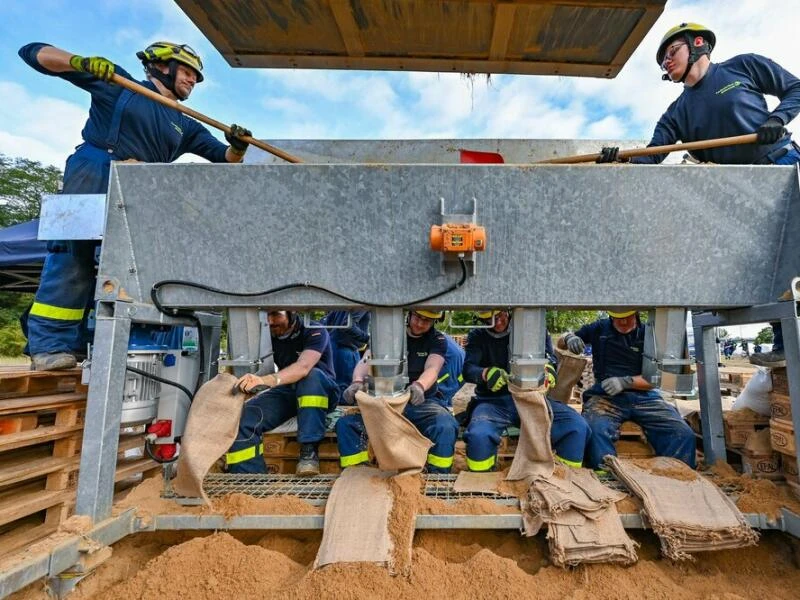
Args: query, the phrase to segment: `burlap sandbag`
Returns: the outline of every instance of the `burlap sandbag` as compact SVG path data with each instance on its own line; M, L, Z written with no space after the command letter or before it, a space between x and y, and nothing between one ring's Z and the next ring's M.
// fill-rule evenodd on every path
M567 403L570 399L573 388L580 380L588 362L587 358L572 353L566 350L555 348L559 360L558 365L556 386L547 393L550 397L562 403Z
M419 473L426 464L428 451L434 445L429 439L423 436L411 422L401 414L411 395L407 392L398 396L375 397L363 392L357 392L356 398L374 454L381 470L409 473Z
M388 480L390 474L373 468L357 466L345 469L335 482L326 503L323 536L314 564L314 569L338 562L369 562L387 565L391 559L393 545L390 537L388 524L393 502Z
M543 393L539 390L524 389L509 383L508 388L514 400L520 419L520 434L518 443L512 463L506 478L508 480L529 480L535 477L546 478L552 476L554 469L554 459L551 447L550 434L552 419Z
M243 405L247 396L242 391L233 392L237 377L230 374L221 373L201 387L196 394L191 406L181 444L181 450L177 463L177 475L173 482L173 488L180 495L188 497L201 497L210 506L210 502L202 487L203 479L217 459L227 452L236 438Z

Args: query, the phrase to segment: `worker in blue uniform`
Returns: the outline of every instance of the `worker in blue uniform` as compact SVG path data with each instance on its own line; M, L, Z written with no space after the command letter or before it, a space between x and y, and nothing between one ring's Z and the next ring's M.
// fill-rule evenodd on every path
M445 359L446 349L446 338L433 325L444 316L442 311L411 310L408 317L406 331L406 356L410 398L403 414L418 430L434 444L428 454L425 470L432 473L448 473L453 465L458 428L457 422L445 405L444 400L438 388L437 380ZM336 429L341 466L346 467L367 463L369 459L367 452L367 435L361 415L347 415L337 420ZM368 368L367 362L360 362L353 374L353 382L344 393L342 400L344 404L354 404L357 391L367 391L366 379Z
M656 455L678 458L694 469L696 465L696 442L694 433L675 408L664 401L659 392L642 375L645 327L634 310L608 310L609 317L583 326L574 333L568 333L559 340L559 346L581 355L586 344L592 343L595 384L583 393L583 416L591 428L591 435L588 445L586 459L591 468L602 469L605 455L616 455L614 442L619 439L620 426L627 420L640 425L648 441L654 448Z
M321 323L328 328L333 355L333 359L337 385L342 393L352 382L352 374L361 357L359 350L369 341L369 333L370 311L363 310L355 311L330 311L321 319Z
M442 334L445 336L447 347L444 364L437 380L438 387L443 397L445 405L449 408L452 407L452 401L454 396L463 385L463 376L462 371L465 358L465 351L456 340L447 334Z
M657 51L657 62L664 72L662 79L685 85L681 95L669 106L656 125L649 147L756 133L758 143L691 151L691 155L699 161L726 164L790 165L800 162L800 147L794 142L785 126L800 113L800 79L773 61L757 54L741 54L720 63L712 63L709 58L717 39L712 31L699 23L682 23L665 32ZM751 355L750 362L760 366L785 367L781 322L773 322L774 343L771 353ZM633 164L658 164L667 157L663 154L631 158ZM600 162L618 161L618 147L602 148ZM776 96L780 101L773 110L769 110L765 95Z
M520 418L508 387L510 364L509 358L510 320L510 311L500 310L477 313L478 319L491 327L476 328L470 331L467 338L464 376L466 381L476 384L475 394L468 408L470 413L464 436L467 445L466 460L469 471L494 471L497 466L497 450L501 435L507 427L520 427ZM571 467L581 467L589 434L589 427L577 411L564 404L546 397L546 401L552 414L551 441L557 460ZM543 382L546 390L552 388L556 381L556 359L549 334L547 334L545 348L547 359Z
M262 435L292 417L297 416L300 455L296 470L296 475L311 476L319 474L319 460L318 447L326 432L326 415L338 404L339 394L335 379L331 347L327 331L322 327L306 328L296 313L289 311L270 311L268 317L274 360L279 371L265 375L247 374L240 378L236 385L244 392L257 391L263 387L268 388L244 404L237 437L226 456L228 471L234 473L265 473L265 468Z
M165 106L109 82L114 74L134 80L126 70L105 58L79 56L43 43L31 43L21 48L18 53L26 63L43 74L59 77L90 93L91 103L88 119L82 132L83 141L67 160L63 180L63 194L107 193L110 162L127 160L162 163L172 162L184 153L193 153L213 162L240 162L248 145L236 136L251 134L247 129L234 125L226 138L230 145L222 144L202 125L173 108ZM40 284L33 303L22 323L29 342L26 348L36 370L67 369L76 366L76 355L84 352L88 340L83 318L93 299L96 255L99 243L95 241L64 240L49 242ZM188 99L196 83L203 82L201 58L189 46L157 41L136 55L143 63L147 78L141 85L172 100L181 101Z

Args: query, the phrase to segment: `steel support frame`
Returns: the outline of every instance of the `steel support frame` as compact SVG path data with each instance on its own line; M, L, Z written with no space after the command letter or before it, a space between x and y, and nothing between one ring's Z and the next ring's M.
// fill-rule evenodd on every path
M111 514L123 398L131 323L175 325L196 325L193 319L173 318L162 314L152 305L114 300L99 300L96 306L96 324L79 473L75 514L88 516L96 523L108 518ZM197 313L204 350L203 381L216 374L221 322L219 314Z
M546 335L546 312L544 308L513 308L510 322L509 359L512 383L524 388L537 388L547 360L545 355Z
M780 321L782 325L786 365L792 411L792 419L796 445L800 449L800 329L796 301L785 301L738 309L720 310L710 313L696 313L692 315L696 355L704 450L708 465L718 460L726 460L718 366L719 355L715 328L733 325ZM798 468L800 468L800 457L798 457ZM792 286L796 287L796 279Z

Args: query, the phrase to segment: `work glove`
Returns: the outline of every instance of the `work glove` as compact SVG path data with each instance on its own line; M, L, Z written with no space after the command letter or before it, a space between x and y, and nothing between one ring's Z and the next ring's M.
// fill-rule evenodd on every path
M69 60L70 66L77 71L89 73L104 81L110 81L115 71L115 67L114 63L103 57L85 57L74 55Z
M280 384L280 379L274 374L269 374L262 377L252 374L246 374L238 380L234 387L246 393L255 394L276 386Z
M605 379L601 382L601 386L605 393L611 396L614 396L633 387L633 382L632 377L627 376L625 377L610 377Z
M618 155L620 148L618 147L603 147L600 152L601 156L596 161L597 164L606 163L613 163L618 162Z
M252 132L246 128L233 124L230 127L230 132L225 134L225 138L234 153L240 156L244 155L249 145L248 143L240 139L236 136L245 136L252 137Z
M777 117L770 117L757 131L757 143L763 145L773 144L782 138L787 132L782 122Z
M492 392L497 392L507 385L509 378L509 374L504 370L498 367L490 367L485 374L485 379L488 389Z
M423 387L419 382L415 381L409 386L410 396L409 402L414 406L418 406L424 403L425 399L425 391Z
M566 345L569 351L575 354L579 355L583 353L585 349L585 344L583 340L578 336L573 333L568 333L564 339Z
M356 401L356 393L360 391L365 392L367 391L367 385L365 381L358 381L354 382L344 390L343 395L343 399L344 403L350 405L354 405Z
M548 362L545 366L544 371L540 385L544 384L545 391L549 391L555 387L557 380L556 372L555 368L552 364Z

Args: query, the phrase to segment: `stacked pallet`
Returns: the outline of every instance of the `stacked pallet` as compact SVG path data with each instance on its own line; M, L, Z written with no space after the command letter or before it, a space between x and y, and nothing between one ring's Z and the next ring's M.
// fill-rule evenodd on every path
M281 434L265 434L263 439L264 445L264 458L268 474L294 474L296 469L300 451L300 444L296 432ZM320 470L321 474L336 474L341 472L335 432L328 432L319 446Z
M770 426L770 440L772 448L780 454L783 474L789 484L800 492L800 480L797 467L797 449L795 443L794 429L787 373L785 368L772 369L772 391L770 395L770 403L771 417L769 422Z
M0 373L0 554L8 552L50 533L71 514L74 505L87 394L87 388L80 383L81 372L77 369L72 371L46 372L14 371ZM120 440L120 456L116 480L121 480L157 467L155 462L142 457L143 435L139 432L124 434ZM139 456L125 457L126 453L136 452Z
M719 368L720 389L724 394L738 395L743 389L756 371L755 367L741 367L728 366Z

